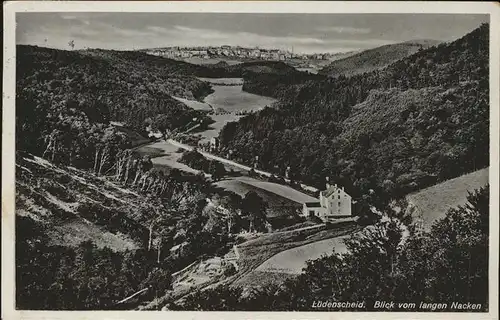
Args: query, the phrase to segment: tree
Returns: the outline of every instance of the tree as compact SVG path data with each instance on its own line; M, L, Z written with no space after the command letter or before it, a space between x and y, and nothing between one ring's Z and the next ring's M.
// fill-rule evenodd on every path
M225 168L223 164L217 161L211 161L209 165L209 174L211 174L214 181L217 181L221 179L226 172Z
M226 217L227 229L227 233L229 234L237 232L240 227L240 217L242 206L242 199L239 195L234 193L229 194L224 196L220 198L219 203L223 208L227 209L228 213Z
M158 299L158 296L164 294L166 290L171 289L171 273L167 270L157 267L156 266L149 274L147 278L144 282L144 286L150 288L154 294L155 299Z
M172 120L168 115L164 114L160 114L153 118L152 122L151 123L151 130L154 131L158 131L162 133L164 137L165 141L166 140L172 129Z
M264 228L266 220L266 213L268 206L266 202L254 191L249 191L245 196L242 201L242 209L244 213L246 213L250 223L249 230L251 232L255 230L260 230Z
M466 205L450 209L444 218L436 222L420 246L414 246L414 256L421 252L427 252L425 269L432 278L426 280L424 288L426 297L450 303L458 300L469 301L473 303L481 303L484 309L488 306L488 285L489 215L489 187L485 187L468 194ZM408 279L413 275L407 274Z

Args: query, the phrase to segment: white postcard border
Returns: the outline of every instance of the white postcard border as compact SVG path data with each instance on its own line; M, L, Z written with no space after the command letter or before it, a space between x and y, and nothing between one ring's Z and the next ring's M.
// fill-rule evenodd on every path
M462 319L498 319L498 247L499 206L498 199L499 191L499 107L500 17L500 5L493 2L357 2L291 1L207 1L200 2L186 1L163 2L157 1L137 1L125 2L103 1L16 1L4 3L4 45L2 155L2 319L120 319L163 319L167 318L180 319L337 319L441 319L445 318ZM490 210L489 313L354 312L213 312L131 311L70 311L18 311L14 309L15 288L14 265L14 223L15 185L14 180L15 158L14 146L15 100L15 12L238 12L261 13L439 13L490 14L490 170L489 168L491 202Z

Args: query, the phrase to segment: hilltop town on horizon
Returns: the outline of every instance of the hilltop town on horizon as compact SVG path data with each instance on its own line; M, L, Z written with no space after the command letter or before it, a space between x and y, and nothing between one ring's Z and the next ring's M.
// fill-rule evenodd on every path
M223 57L232 58L241 58L282 61L295 59L302 60L330 60L340 56L357 53L359 51L351 51L332 53L323 52L319 53L298 53L293 50L275 49L271 49L256 47L251 48L249 47L223 45L221 46L195 46L191 47L183 46L176 46L141 49L136 51L145 52L152 55L161 56L168 58L189 58L196 57L204 59Z

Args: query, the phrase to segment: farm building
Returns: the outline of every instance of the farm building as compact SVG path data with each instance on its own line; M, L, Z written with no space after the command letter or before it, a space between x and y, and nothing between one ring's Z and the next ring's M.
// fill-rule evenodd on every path
M311 216L315 216L324 221L329 221L336 218L350 217L352 214L352 200L350 195L346 193L343 187L338 187L336 184L332 185L326 184L326 190L320 192L319 202L304 202L302 215L305 217Z

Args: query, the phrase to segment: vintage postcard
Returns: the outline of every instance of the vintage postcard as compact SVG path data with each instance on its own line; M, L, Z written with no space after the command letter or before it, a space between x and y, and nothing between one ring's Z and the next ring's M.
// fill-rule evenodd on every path
M133 319L137 318L180 319L411 319L498 319L498 238L499 6L493 3L451 2L235 2L59 2L14 1L5 3L2 178L2 319Z

